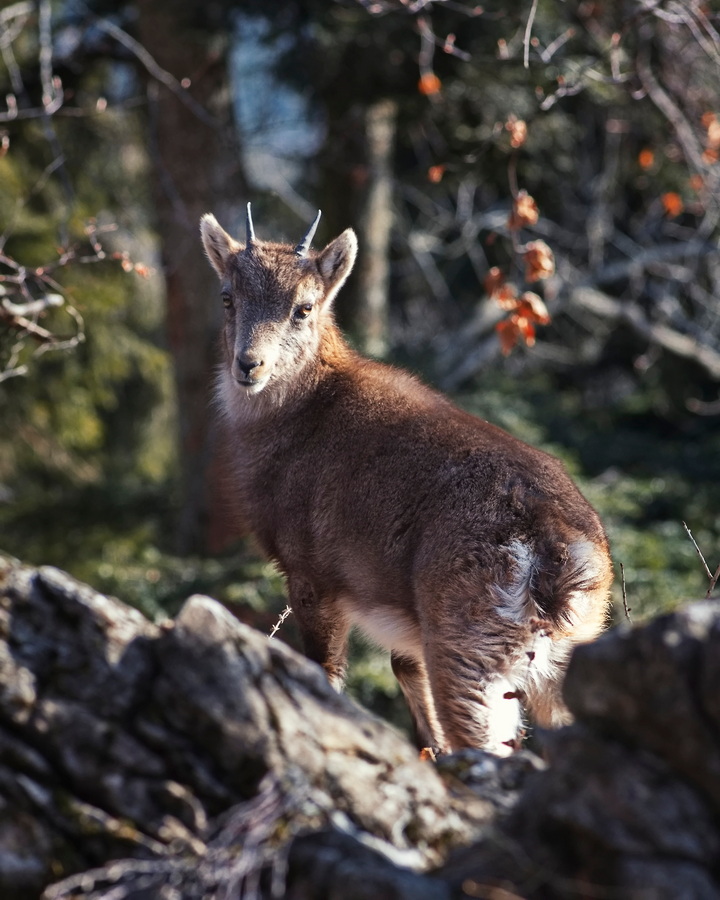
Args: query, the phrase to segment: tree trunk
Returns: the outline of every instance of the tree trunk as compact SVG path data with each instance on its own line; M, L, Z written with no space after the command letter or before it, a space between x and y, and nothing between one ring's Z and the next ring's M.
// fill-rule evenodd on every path
M202 253L199 237L199 218L211 209L226 225L235 221L247 192L234 131L227 63L227 42L223 47L193 23L203 21L200 3L177 4L169 0L137 0L140 41L157 64L179 82L176 88L157 80L150 82L150 132L157 215L166 285L167 339L173 360L177 393L181 480L181 507L176 546L180 553L217 550L226 534L222 501L211 473L215 447L215 432L209 407L212 374L217 358L217 337L222 316L216 279ZM187 91L179 84L185 79L191 80Z
M377 357L385 356L388 349L388 294L390 270L390 240L393 215L392 204L393 171L392 164L398 104L394 101L385 99L372 104L365 112L365 137L367 180L361 201L361 207L357 227L361 251L359 257L355 285L357 299L356 316L356 330L361 348L364 352Z
M363 352L379 357L385 356L388 348L388 296L390 272L390 242L393 217L393 160L398 105L393 100L383 99L365 105L358 103L331 120L332 131L326 142L326 150L322 161L323 209L325 213L326 230L334 234L351 225L358 233L359 253L354 270L335 303L339 323Z

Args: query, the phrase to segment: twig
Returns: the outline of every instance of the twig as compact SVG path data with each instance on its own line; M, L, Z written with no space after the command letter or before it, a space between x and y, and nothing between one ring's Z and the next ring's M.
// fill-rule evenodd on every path
M214 116L200 103L195 100L182 83L175 78L172 74L161 67L147 50L135 39L108 19L96 18L94 22L95 26L106 33L131 52L152 77L164 85L202 122L214 128L221 127L221 121Z
M708 578L713 582L713 576L700 549L693 536L687 524L683 521L683 525L699 556L701 560ZM713 585L714 588L714 582Z
M658 346L674 355L693 360L714 378L720 378L720 353L707 344L701 343L694 337L679 332L661 322L652 321L646 314L644 308L638 303L625 301L621 302L598 290L588 287L579 286L570 293L571 304L582 307L607 320L619 320L631 326L633 330L654 345Z
M643 46L637 56L636 69L639 80L651 101L671 125L689 167L707 181L706 203L716 214L718 209L716 197L717 176L703 161L703 148L684 111L671 95L662 87L655 76L650 63L650 49ZM699 230L702 235L706 230L702 225Z
M529 52L532 28L536 13L537 12L538 0L533 0L527 22L523 40L524 50L523 64L525 69L529 69Z
M28 367L25 364L14 368L8 368L3 371L0 371L0 383L12 377L19 377L27 375L29 371Z
M624 569L624 565L620 563L622 595L624 613L628 623L632 625L632 621L630 615L631 609L628 605L627 600L626 586Z
M418 64L420 69L421 75L431 74L433 71L433 61L435 45L434 34L427 19L424 15L419 15L417 19L417 26L420 36L420 48L418 58Z
M279 617L278 620L272 629L268 636L268 640L272 640L284 622L292 612L291 606L287 605Z
M719 565L711 579L709 587L706 594L706 599L710 599L710 596L717 583L720 578L720 565Z
M0 317L7 321L10 327L17 328L28 334L36 340L42 342L51 342L55 340L55 336L49 331L39 326L32 321L22 316L10 314L3 308L0 312Z
M56 100L57 88L53 74L53 58L51 26L51 5L49 0L40 0L38 15L39 64L42 89L42 105L46 111L51 108Z
M546 63L550 61L555 53L569 40L574 37L576 32L573 27L569 27L568 29L552 41L540 54L542 61Z

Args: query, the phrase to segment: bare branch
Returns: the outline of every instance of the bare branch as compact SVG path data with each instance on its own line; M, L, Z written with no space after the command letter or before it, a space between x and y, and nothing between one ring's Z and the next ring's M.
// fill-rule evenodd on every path
M0 309L0 318L6 321L10 327L18 329L23 331L39 342L50 342L54 340L53 334L25 317L10 314L3 305Z
M711 377L720 380L720 354L708 345L700 343L697 339L681 333L664 324L652 322L640 306L632 302L616 300L601 291L588 287L577 287L570 292L570 301L604 318L622 321L630 325L643 338L678 356L693 360L704 369Z
M672 126L689 166L712 186L705 194L707 204L716 215L718 211L718 203L715 189L719 180L703 159L703 149L695 132L683 112L667 91L660 85L651 68L649 60L649 49L644 47L639 50L636 63L638 76L649 98Z
M712 574L701 551L692 534L688 526L684 520L683 525L688 535L694 546L696 551L702 562L704 568L709 579L712 579Z
M13 367L9 367L2 371L0 371L0 383L13 377L25 376L30 371L26 365L21 366Z
M523 64L525 69L529 69L529 52L532 29L537 10L538 0L532 0L532 4L525 29L523 44L524 49Z
M687 524L683 521L683 525L698 555L701 560L706 573L710 581L708 589L705 596L707 600L710 598L711 594L720 578L720 564L713 575L710 570L704 557Z
M50 273L72 264L93 264L108 260L117 261L124 271L146 276L150 271L147 266L131 261L127 252L107 253L102 243L101 234L117 229L115 224L100 226L95 220L90 220L84 228L93 252L81 252L79 244L60 250L58 259L43 266L29 269L0 251L0 278L0 320L8 328L20 333L0 373L0 380L28 374L28 366L19 364L20 355L28 339L40 344L32 353L33 357L52 351L72 350L85 340L85 328L82 314L63 297L63 288ZM61 308L63 313L73 320L75 333L69 336L62 336L54 329L44 328L37 323L37 318L52 308ZM22 298L22 303L13 300L11 295Z
M626 588L624 566L621 562L620 566L621 572L621 578L622 596L624 613L628 623L632 625L632 621L630 617L631 608L628 607Z
M280 615L277 621L268 635L268 639L272 640L275 636L286 619L291 615L292 611L291 607L288 604Z
M669 10L674 10L679 21L686 25L703 51L714 63L720 63L720 38L701 9L694 9L678 2L671 2L668 6Z
M39 5L38 27L39 45L39 64L42 89L42 100L43 108L47 111L56 99L55 95L56 85L53 78L52 63L51 7L50 0L40 0Z
M616 237L624 237L624 243L620 248L631 258L611 263L593 273L593 281L599 284L608 284L623 280L650 267L654 263L718 254L718 248L714 243L698 238L685 241L674 241L643 248L616 232Z
M29 17L33 14L36 5L30 0L26 2L18 2L11 5L0 11L0 48L4 48L10 45L20 33L25 26Z
M222 127L222 123L215 117L210 114L206 108L196 101L184 86L169 72L162 68L142 45L125 31L106 19L95 19L95 25L129 50L138 60L153 78L167 87L198 119L212 127L217 128Z
M691 398L686 401L686 408L697 415L706 416L720 415L720 399L708 402L700 400L699 398Z
M574 27L569 27L543 50L540 55L543 62L549 62L557 51L562 48L567 41L574 37L576 32Z
M706 594L706 599L709 599L711 594L720 578L720 564L711 578L710 584Z

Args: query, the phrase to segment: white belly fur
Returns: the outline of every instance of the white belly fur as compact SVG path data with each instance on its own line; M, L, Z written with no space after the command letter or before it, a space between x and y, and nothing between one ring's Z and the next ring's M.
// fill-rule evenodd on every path
M348 600L342 600L342 605L353 625L375 644L388 650L413 658L419 658L421 651L421 640L418 626L402 611L386 608L362 609Z

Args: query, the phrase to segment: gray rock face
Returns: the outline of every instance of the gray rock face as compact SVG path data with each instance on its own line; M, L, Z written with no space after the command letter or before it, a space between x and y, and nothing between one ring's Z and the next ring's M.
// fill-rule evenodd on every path
M443 870L443 876L458 888L465 882L509 883L522 897L611 897L656 899L720 898L720 833L718 807L720 779L720 602L699 602L638 628L618 628L591 644L579 647L570 662L563 695L576 719L575 725L542 736L547 769L524 781L521 795L501 830L512 843L512 852L504 845L496 854L484 843L457 854Z
M700 602L636 629L619 629L575 652L564 690L576 724L541 736L543 760L525 751L502 761L478 750L426 763L398 733L331 689L320 669L282 645L240 624L209 597L190 597L175 621L154 626L135 611L53 569L33 569L0 557L0 896L4 899L123 898L284 897L300 900L449 900L462 897L529 898L720 898L720 602Z
M114 869L128 877L185 880L184 896L204 895L232 854L228 847L256 846L256 869L297 833L332 828L366 843L401 864L421 869L440 862L451 845L470 842L493 815L492 807L466 791L450 791L431 764L419 761L417 752L392 729L331 689L321 669L282 645L237 622L223 607L206 597L190 597L175 621L158 628L118 601L100 595L55 569L34 570L4 558L0 563L0 898L38 896L45 883L117 859L140 859L137 870L128 862ZM67 890L91 888L95 876L69 882ZM51 889L47 895L61 897L65 888ZM198 875L199 860L212 861ZM97 875L101 884L111 875Z

